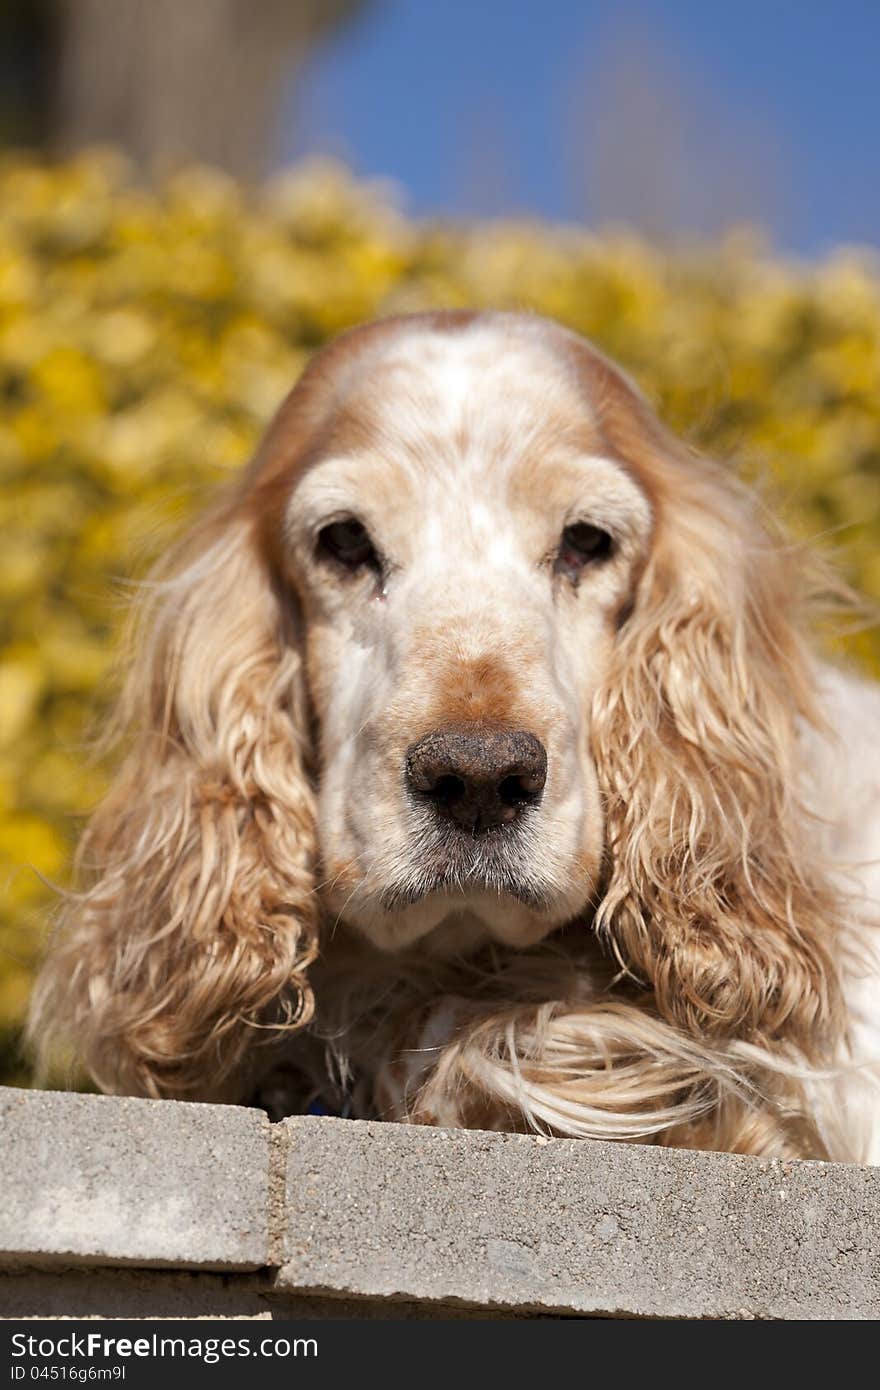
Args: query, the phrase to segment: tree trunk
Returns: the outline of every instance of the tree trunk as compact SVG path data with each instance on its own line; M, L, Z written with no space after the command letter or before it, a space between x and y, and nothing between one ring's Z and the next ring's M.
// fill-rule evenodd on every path
M62 30L55 126L57 147L64 153L95 142L119 145L138 163L148 168L167 166L184 159L204 161L245 179L258 179L271 161L286 88L318 40L361 7L365 0L62 0Z

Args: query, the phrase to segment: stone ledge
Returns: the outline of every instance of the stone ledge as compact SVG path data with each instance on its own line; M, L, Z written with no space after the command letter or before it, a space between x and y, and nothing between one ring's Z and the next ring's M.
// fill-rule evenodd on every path
M0 1214L0 1310L14 1288L37 1305L41 1298L81 1306L85 1290L109 1278L94 1266L160 1268L145 1284L127 1273L126 1317L134 1314L142 1287L145 1304L208 1302L230 1316L278 1316L277 1309L322 1309L313 1315L415 1316L560 1314L585 1316L855 1319L880 1317L880 1169L811 1162L786 1162L624 1145L300 1117L272 1126L260 1110L0 1089L0 1156L5 1188ZM221 1285L206 1271L236 1271ZM44 1275L26 1274L24 1266L43 1266ZM100 1299L113 1317L110 1294ZM173 1271L204 1271L185 1278Z
M288 1122L287 1256L275 1286L301 1292L450 1301L513 1311L656 1317L859 1318L880 1316L880 1169L813 1162L789 1162L592 1141L560 1140L301 1117Z
M0 1166L5 1190L0 1208L0 1264L59 1262L74 1257L99 1264L242 1270L258 1268L268 1263L269 1123L263 1111L221 1106L0 1088Z

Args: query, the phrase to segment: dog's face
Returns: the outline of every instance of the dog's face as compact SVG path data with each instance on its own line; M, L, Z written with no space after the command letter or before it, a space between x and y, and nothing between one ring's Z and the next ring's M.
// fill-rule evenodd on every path
M517 946L530 944L582 911L597 894L603 846L602 810L591 749L590 709L651 540L652 509L645 491L628 467L608 455L577 373L540 333L492 319L443 333L419 323L387 337L377 331L354 360L330 365L322 382L321 423L299 475L279 508L280 551L304 609L308 682L320 732L319 834L322 892L329 911L358 927L381 949L397 949L425 936L434 950L459 950L487 936Z

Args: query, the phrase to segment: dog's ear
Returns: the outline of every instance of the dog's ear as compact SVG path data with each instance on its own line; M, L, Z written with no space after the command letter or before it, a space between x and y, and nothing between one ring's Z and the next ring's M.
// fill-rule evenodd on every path
M133 659L122 699L120 724L127 750L116 780L88 826L78 851L79 890L69 896L33 998L29 1032L42 1055L58 1040L72 1046L102 1089L142 1095L237 1099L247 1084L249 1054L259 1042L306 1021L312 1008L306 972L317 948L313 888L314 816L306 747L307 712L295 613L271 579L252 520L241 505L224 505L192 531L144 587Z
M750 493L720 468L694 457L667 434L625 382L604 390L606 432L620 456L640 471L654 502L656 528L653 548L593 711L591 738L605 800L609 880L598 914L599 926L624 966L652 989L661 1015L695 1034L792 1041L810 1053L839 1021L839 989L833 962L833 943L842 908L817 855L815 827L800 800L798 741L804 728L817 721L814 666L801 636L804 601L803 558L769 532Z

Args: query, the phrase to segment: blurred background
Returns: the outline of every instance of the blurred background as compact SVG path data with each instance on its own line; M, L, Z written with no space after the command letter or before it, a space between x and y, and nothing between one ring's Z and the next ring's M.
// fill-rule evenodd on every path
M51 923L52 883L66 884L76 830L106 783L109 768L87 750L113 699L113 661L129 586L228 471L244 461L270 415L315 348L344 327L387 312L464 304L537 309L590 336L634 373L672 427L762 484L796 536L838 553L843 574L873 600L880 598L880 182L878 178L880 9L875 0L761 0L726 7L693 0L264 0L0 0L0 1079L28 1084L18 1036L32 973ZM869 627L837 640L846 658L880 674L880 640Z

